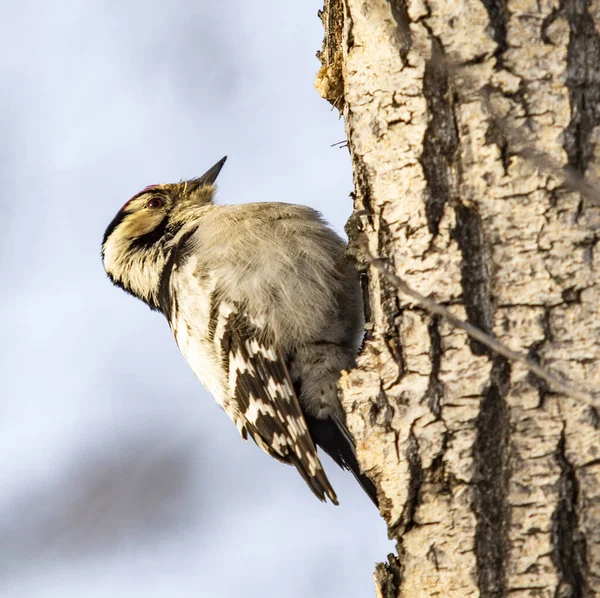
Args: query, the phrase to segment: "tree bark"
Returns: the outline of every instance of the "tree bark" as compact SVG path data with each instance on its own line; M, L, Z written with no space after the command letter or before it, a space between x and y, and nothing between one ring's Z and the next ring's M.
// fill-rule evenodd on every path
M390 537L397 542L397 553L375 567L377 596L582 597L600 595L600 418L596 408L555 392L519 364L509 362L422 309L361 260L356 237L364 233L371 253L385 259L393 270L412 287L547 368L590 388L600 389L600 253L597 248L600 229L600 207L564 184L562 168L594 180L600 173L600 0L326 0L322 14L325 36L316 88L343 114L353 166L355 212L347 227L352 253L365 270L368 326L357 368L341 377L341 394L362 467L375 481Z

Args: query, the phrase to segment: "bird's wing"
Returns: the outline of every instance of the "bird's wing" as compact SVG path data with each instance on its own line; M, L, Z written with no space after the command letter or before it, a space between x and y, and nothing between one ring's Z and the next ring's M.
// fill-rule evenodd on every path
M315 495L323 502L327 496L334 504L338 504L337 498L324 471L303 415L284 359L280 350L267 342L245 314L232 305L220 303L218 313L214 313L213 340L219 350L223 366L229 378L230 400L223 406L235 422L243 437L250 435L257 445L270 455L284 462L294 465Z

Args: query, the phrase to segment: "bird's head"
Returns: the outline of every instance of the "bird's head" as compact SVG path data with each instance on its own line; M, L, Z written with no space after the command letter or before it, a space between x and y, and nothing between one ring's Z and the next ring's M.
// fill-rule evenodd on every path
M157 297L163 269L168 259L167 245L187 223L195 219L199 214L199 210L211 203L216 189L215 182L226 160L225 156L200 177L175 184L161 184L148 186L129 200L119 211L106 229L102 244L102 257L105 270L113 283L148 303L152 308L157 308Z

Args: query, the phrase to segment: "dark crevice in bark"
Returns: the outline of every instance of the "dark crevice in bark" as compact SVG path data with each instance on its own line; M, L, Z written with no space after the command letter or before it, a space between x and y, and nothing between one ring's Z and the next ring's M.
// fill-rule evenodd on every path
M365 323L371 322L372 316L371 301L369 291L369 280L366 272L360 272L359 277L361 288L363 301L364 315L364 319ZM367 340L371 338L373 333L370 327L365 333L361 345L361 350Z
M590 406L587 411L586 416L587 421L594 429L598 429L600 426L600 418L598 412L596 408L592 406Z
M505 0L482 0L484 6L487 11L490 20L489 29L492 36L497 45L494 55L496 58L495 70L500 70L503 66L503 54L506 50L508 46L506 41L507 31L508 13Z
M427 103L429 122L424 137L422 154L420 160L427 186L427 195L425 208L429 231L435 236L439 231L439 224L443 215L445 205L452 197L456 183L453 172L458 150L458 134L454 111L454 100L442 48L437 38L432 38L431 57L426 64L423 83L423 93Z
M397 26L396 29L396 39L399 53L403 63L406 64L408 54L412 46L412 40L410 28L410 20L405 0L387 0L391 10L392 14Z
M590 140L593 129L600 124L600 41L600 37L594 26L594 21L589 11L590 0L562 0L560 9L568 21L570 32L570 37L567 52L567 86L569 91L571 110L571 119L564 135L564 148L567 154L569 167L580 175L584 175L588 164L593 155L593 145Z
M381 593L381 598L397 598L402 584L402 568L399 559L394 554L388 554L388 563L377 563L374 576L376 584Z
M555 45L551 38L549 34L550 28L551 26L562 13L564 7L560 6L554 8L542 21L540 30L541 36L541 40L546 44L551 45Z
M528 353L528 358L538 364L542 365L542 361L540 351L545 344L552 341L552 335L550 323L550 308L546 307L541 317L540 323L545 337L539 341L534 342L530 347ZM539 377L529 372L527 376L527 381L537 390L540 401L539 407L543 406L546 397L550 389L546 381Z
M522 77L516 90L510 92L490 83L484 86L482 90L482 97L485 101L489 117L488 128L485 134L486 138L486 144L494 144L498 147L504 174L508 176L511 163L512 156L525 154L523 149L519 150L515 146L515 140L510 138L515 137L516 130L525 127L531 130L537 117L533 115L529 105L529 82ZM504 114L497 112L493 107L495 97L501 101L512 100L510 109Z
M381 305L387 321L384 330L383 339L389 351L398 367L398 378L394 383L398 382L400 378L404 375L405 365L405 359L402 346L399 340L401 338L400 329L402 315L398 299L397 290L395 286L385 278L380 277L381 295ZM394 238L386 221L380 215L379 224L378 242L379 248L379 255L393 256Z
M408 462L409 474L408 494L398 524L394 526L393 538L404 534L414 527L415 523L414 518L416 511L420 503L420 493L424 478L424 473L420 456L418 442L413 430L411 429L408 439L408 444L406 452L406 458Z
M577 511L579 488L574 468L567 458L565 450L565 436L563 431L560 438L556 453L556 460L560 468L561 473L558 483L558 491L559 501L552 519L552 527L553 545L552 560L557 570L560 580L555 594L557 598L567 597L572 598L584 598L591 595L586 582L587 572L586 549L584 536L579 529Z
M434 316L431 320L428 326L428 330L430 341L430 348L431 370L426 396L428 401L428 407L434 416L439 419L441 411L441 404L444 394L444 386L439 377L441 365L442 353L441 338L439 330L439 317Z
M510 160L513 154L507 137L505 127L501 126L499 119L495 118L490 118L487 130L485 136L486 140L486 144L493 144L498 147L500 154L500 158L505 176L509 174Z
M394 409L390 404L384 391L380 388L377 398L377 402L371 404L370 413L370 422L372 426L382 425L386 433L390 433L392 430L391 424L394 413Z
M347 11L347 6L344 2L344 17L347 21L346 49L349 51L354 47L355 43L353 31L353 27L354 25L348 10Z
M355 212L351 216L349 221L345 229L349 239L349 245L355 250L357 259L357 265L360 266L361 271L368 271L368 264L362 255L362 251L358 250L358 237L374 227L374 217L372 199L372 191L369 177L368 168L361 156L353 150L352 141L349 139L349 148L353 163L354 181L355 190L352 194ZM362 217L364 217L367 225L363 226Z
M573 286L566 288L561 291L561 299L564 304L581 304L581 296L583 289ZM573 248L579 248L585 245L584 244L573 243Z
M458 244L462 254L461 273L463 296L468 321L491 335L494 322L494 312L490 290L490 275L489 266L491 262L483 228L481 218L475 209L461 204L457 206L456 211L457 222L453 234ZM477 355L489 354L489 349L477 341L470 339L470 346L473 353Z
M422 465L419 453L419 444L413 430L411 429L407 439L405 455L399 455L399 459L405 460L408 464L409 479L408 482L408 495L404 503L399 519L393 524L388 526L388 536L391 538L396 538L401 545L402 537L415 526L415 514L421 501L421 490L425 477L425 472Z
M506 502L508 471L507 445L509 434L509 426L507 408L504 400L508 389L510 378L510 365L504 357L495 357L492 368L490 386L482 400L479 415L475 423L477 434L473 447L474 471L473 508L477 521L475 535L475 553L477 565L477 577L481 598L500 598L506 595L505 578L506 549L508 545L507 536L508 512Z
M439 453L432 461L430 468L425 471L426 475L425 474L426 481L436 485L438 489L436 494L444 493L451 494L451 484L446 475L444 458L446 453L450 436L449 432L445 431L442 437L441 448Z
M359 246L359 242L361 237L369 232L374 226L371 198L371 188L368 176L367 167L359 155L352 151L352 148L350 144L350 151L354 165L354 178L355 190L351 195L354 201L354 210L345 226L345 231L348 237L348 246L345 254L352 260L360 273L365 275L368 283L369 266ZM362 219L363 215L365 219L366 223L365 225ZM366 322L369 323L370 319L366 317Z
M372 219L371 214L364 209L360 209L357 205L357 197L355 192L351 192L350 197L353 202L354 211L350 216L345 225L344 229L348 238L348 244L344 255L353 263L359 274L359 278L361 286L363 301L365 323L370 324L372 318L371 301L369 290L369 283L368 268L364 260L364 257L359 248L359 240L365 233L365 227L363 221L364 216L369 226L372 226ZM361 344L361 350L364 343L372 337L372 326L367 326L365 335ZM368 184L366 188L367 193L371 193ZM362 201L370 202L369 197Z

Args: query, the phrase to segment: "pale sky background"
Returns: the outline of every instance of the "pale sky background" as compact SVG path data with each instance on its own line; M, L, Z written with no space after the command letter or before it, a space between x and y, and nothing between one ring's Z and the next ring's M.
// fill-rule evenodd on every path
M229 159L219 178L218 202L283 201L308 204L320 210L340 233L350 212L351 170L347 150L330 146L345 139L342 122L313 88L323 30L317 15L322 0L232 0L7 2L0 7L0 61L3 85L0 101L0 223L0 455L0 595L9 598L99 598L119 596L152 598L231 597L347 598L375 596L371 576L375 563L392 550L383 521L351 476L324 457L324 463L342 506L336 507L316 501L296 471L265 456L253 443L244 444L232 423L194 377L178 351L164 319L110 284L101 268L100 245L103 231L122 203L146 185L200 175L226 153Z

